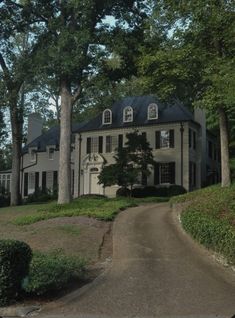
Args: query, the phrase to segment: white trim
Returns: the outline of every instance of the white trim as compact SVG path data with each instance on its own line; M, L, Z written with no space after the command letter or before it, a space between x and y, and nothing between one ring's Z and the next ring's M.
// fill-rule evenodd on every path
M110 109L106 109L103 111L102 122L103 125L112 124L112 111ZM110 118L109 122L105 122L105 115L108 111Z
M123 122L125 123L129 122L133 122L133 108L130 106L126 106L123 110ZM131 115L130 119L126 119L126 113L127 111L131 111L131 112L130 116Z

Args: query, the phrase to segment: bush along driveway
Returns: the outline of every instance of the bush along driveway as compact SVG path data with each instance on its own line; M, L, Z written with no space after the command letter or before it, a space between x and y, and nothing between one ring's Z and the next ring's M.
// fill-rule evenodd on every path
M185 203L185 207L181 215L182 226L192 237L207 248L212 250L222 255L230 265L235 265L235 185L233 185L229 188L222 188L218 185L203 189L170 199L171 204L180 204Z

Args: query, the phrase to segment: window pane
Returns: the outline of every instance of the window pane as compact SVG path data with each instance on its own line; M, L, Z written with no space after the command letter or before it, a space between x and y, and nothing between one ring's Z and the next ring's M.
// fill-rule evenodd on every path
M166 183L170 183L171 181L171 173L170 164L168 163L161 163L160 166L160 183L162 184Z
M160 147L163 148L168 148L169 146L169 139L170 141L169 131L163 130L162 129L160 136Z

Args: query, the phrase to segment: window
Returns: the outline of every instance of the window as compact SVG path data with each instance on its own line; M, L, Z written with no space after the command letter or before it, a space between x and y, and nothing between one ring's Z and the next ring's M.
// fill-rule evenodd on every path
M96 137L88 137L87 140L87 154L94 153L102 153L103 151L103 138L102 136L98 136Z
M128 122L133 122L133 111L132 107L128 106L129 107L125 107L123 111L123 122L127 123Z
M111 124L112 122L112 111L108 109L106 109L105 111L104 109L103 116L103 125L106 124Z
M154 169L154 183L155 185L164 184L175 184L175 162L172 162L168 163L156 163Z
M169 148L174 148L174 131L173 129L171 130L166 130L156 131L156 149Z
M30 149L29 153L30 155L30 160L31 162L35 162L36 160L36 149Z
M153 103L149 105L148 108L148 120L158 119L158 106L155 104Z
M47 171L46 174L46 188L50 190L54 189L53 188L53 182L54 172L52 171Z
M196 132L190 128L189 129L189 136L188 134L189 138L189 148L192 149L196 150L196 145L197 141Z
M208 154L209 158L211 158L212 160L213 154L213 145L211 141L209 141L208 144Z
M54 155L55 149L51 147L48 149L48 154L49 160L53 160L54 159Z
M116 151L116 150L118 147L118 136L106 136L106 153L110 153Z
M31 172L29 173L28 174L28 194L30 194L34 193L35 189L35 172Z
M189 182L191 189L195 188L196 186L196 163L190 161L189 164Z

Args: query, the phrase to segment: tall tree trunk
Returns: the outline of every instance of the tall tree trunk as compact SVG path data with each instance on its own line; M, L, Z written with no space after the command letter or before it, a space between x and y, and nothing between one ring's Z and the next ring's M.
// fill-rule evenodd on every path
M11 200L10 204L13 206L21 204L20 203L20 172L21 156L22 134L22 121L21 114L19 114L17 107L17 102L16 100L12 102L10 110L11 123L12 133L12 166L11 187Z
M228 124L227 115L223 107L222 106L219 110L220 131L221 154L221 171L222 183L222 187L229 187L231 184L230 168L229 159L229 141Z
M59 187L58 204L70 203L71 199L71 122L72 104L72 100L71 91L69 86L65 79L61 83L61 110L60 115L61 113L60 124L60 146L59 169Z

